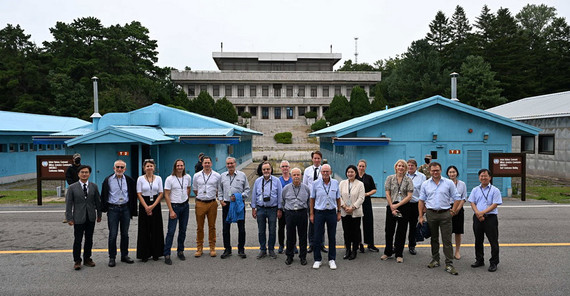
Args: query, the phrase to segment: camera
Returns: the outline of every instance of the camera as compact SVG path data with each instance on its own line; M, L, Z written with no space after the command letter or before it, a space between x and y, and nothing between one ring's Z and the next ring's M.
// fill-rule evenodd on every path
M270 201L270 197L268 196L266 197L264 197L263 200L265 202L269 202Z

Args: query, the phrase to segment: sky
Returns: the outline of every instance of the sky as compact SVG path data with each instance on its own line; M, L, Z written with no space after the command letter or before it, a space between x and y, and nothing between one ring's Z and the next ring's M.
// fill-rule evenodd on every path
M472 26L486 3L493 13L502 7L509 8L514 17L526 4L544 4L557 8L557 15L570 23L570 0L521 1L515 0L476 0L462 1L432 0L428 1L362 0L285 0L151 0L100 0L96 1L76 0L0 0L0 25L3 29L7 24L20 25L38 46L53 39L49 31L57 22L72 23L74 19L91 16L99 19L105 27L138 21L150 31L149 36L158 43L158 65L162 67L174 67L182 71L186 65L195 70L218 70L212 58L212 52L219 52L222 43L224 52L312 52L327 53L331 51L342 54L342 59L335 67L339 67L348 59L355 60L355 37L357 37L358 62L372 64L376 61L389 58L404 53L413 41L424 38L429 30L429 24L440 9L450 19L457 5L463 6Z

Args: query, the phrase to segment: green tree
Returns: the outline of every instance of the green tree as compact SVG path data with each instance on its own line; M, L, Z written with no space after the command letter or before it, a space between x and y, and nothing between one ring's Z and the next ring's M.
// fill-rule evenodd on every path
M335 95L330 105L329 109L325 112L325 116L328 122L332 125L345 121L351 118L351 107L346 97L341 95Z
M499 86L499 82L495 78L495 72L491 71L491 67L489 63L485 62L483 58L479 56L468 56L461 67L461 75L458 79L458 97L462 102L481 109L486 109L508 102L505 98L500 95L502 90Z
M450 20L450 30L451 42L445 47L443 60L444 62L444 68L448 69L451 71L459 71L461 65L464 61L466 57L476 51L475 41L471 32L472 28L463 8L457 5L455 11Z
M350 104L352 117L357 117L371 113L371 108L369 100L365 90L357 86L352 89L350 99Z
M435 19L429 24L430 32L428 32L426 36L426 40L432 45L433 45L438 52L443 52L444 48L451 40L451 29L449 25L449 20L441 10L436 13Z
M238 121L238 116L233 104L225 97L224 97L220 99L219 99L215 102L214 107L213 109L215 118L234 124Z
M211 117L215 117L214 110L214 106L215 102L213 98L211 97L207 91L201 91L198 96L194 99L192 101L192 107L191 111L199 114Z
M351 59L349 59L344 62L343 66L338 69L338 71L378 71L374 67L366 63L353 63Z

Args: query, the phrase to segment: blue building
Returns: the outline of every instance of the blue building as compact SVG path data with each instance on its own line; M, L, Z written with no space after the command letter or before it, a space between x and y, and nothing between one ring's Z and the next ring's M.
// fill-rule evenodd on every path
M143 108L126 113L108 113L100 118L94 118L94 122L90 126L78 128L52 134L48 137L35 140L53 143L65 143L67 147L66 154L80 153L82 157L82 163L92 165L93 173L90 180L99 184L107 176L113 172L113 162L119 158L127 163L127 174L135 178L142 174L142 162L146 159L154 159L157 165L157 173L164 178L171 174L174 161L182 158L186 163L186 171L192 175L198 154L202 152L211 157L213 162L213 169L217 171L225 171L225 158L230 155L236 158L238 167L242 167L251 162L252 154L252 135L263 135L258 132L216 119L158 104L154 104Z
M459 170L459 178L466 183L468 190L479 184L477 173L479 169L488 167L488 153L504 153L511 152L511 137L517 135L525 136L538 134L540 129L455 101L439 96L434 96L429 98L386 110L379 111L343 122L309 134L320 137L320 148L338 178L345 178L344 171L349 164L355 164L360 159L366 159L368 164L367 171L375 180L378 191L377 196L385 196L384 182L388 175L394 174L394 164L399 159L415 159L421 165L426 154L431 154L433 161L441 162L444 176L446 168L454 164ZM506 196L510 185L510 178L495 178L493 182Z
M64 143L33 143L33 136L43 136L62 131L89 125L89 122L75 118L4 111L0 111L0 184L13 182L21 180L32 179L36 177L36 155L61 155L66 154Z

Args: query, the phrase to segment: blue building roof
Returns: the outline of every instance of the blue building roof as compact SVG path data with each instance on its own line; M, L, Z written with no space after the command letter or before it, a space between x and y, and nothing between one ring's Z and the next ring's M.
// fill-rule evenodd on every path
M410 113L422 110L434 105L440 105L494 122L503 125L511 127L513 135L536 135L541 129L522 123L518 122L502 116L489 112L455 101L437 95L429 98L389 109L375 112L359 117L351 119L329 127L313 132L308 136L331 137L341 137L365 128L379 124Z
M0 111L0 134L17 134L21 135L26 134L34 135L41 134L58 132L73 129L91 124L86 121L77 118L47 115L43 115L5 111Z

